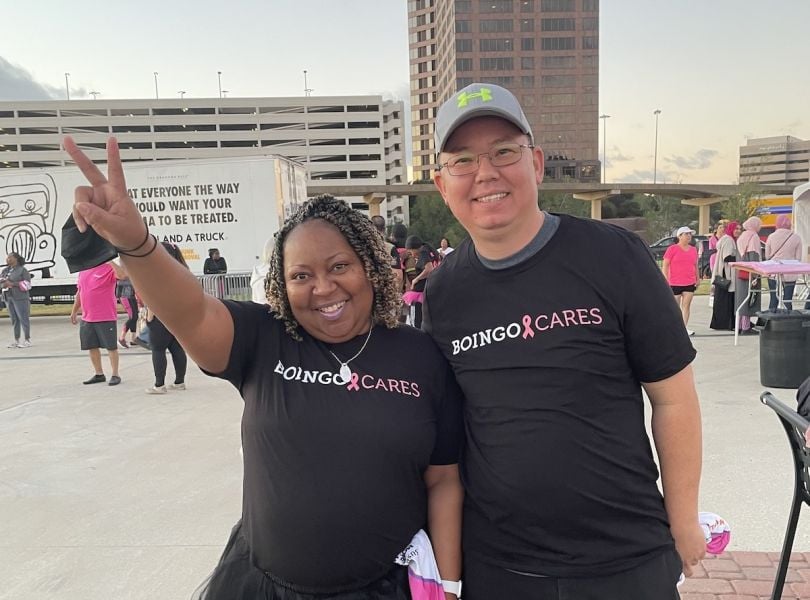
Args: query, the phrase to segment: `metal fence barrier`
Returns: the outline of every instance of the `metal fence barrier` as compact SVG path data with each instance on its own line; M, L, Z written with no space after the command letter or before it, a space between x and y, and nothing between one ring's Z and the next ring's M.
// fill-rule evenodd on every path
M241 300L249 301L252 297L252 291L250 285L251 273L241 272L235 272L233 273L197 276L200 282L204 292L220 299Z

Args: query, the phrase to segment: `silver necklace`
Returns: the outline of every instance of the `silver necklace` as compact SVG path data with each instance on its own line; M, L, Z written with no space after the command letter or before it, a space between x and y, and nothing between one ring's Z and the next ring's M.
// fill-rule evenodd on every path
M364 350L371 336L373 329L373 321L370 325L369 331L363 345L357 353L346 361L342 361L334 352L327 348L328 352L340 363L339 375L344 383L348 383L352 377L352 372L349 366L349 363L357 358Z

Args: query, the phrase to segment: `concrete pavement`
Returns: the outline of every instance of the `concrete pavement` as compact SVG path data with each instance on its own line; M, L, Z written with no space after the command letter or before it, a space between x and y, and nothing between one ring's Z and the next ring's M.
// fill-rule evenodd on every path
M207 377L190 364L187 391L152 397L143 392L152 382L150 355L142 349L121 350L121 386L80 384L93 373L87 356L78 349L78 332L65 317L43 317L32 320L32 349L0 349L0 561L0 599L17 600L148 600L188 598L214 565L241 510L241 469L239 431L241 400L229 384ZM766 585L747 587L734 581L767 583L767 553L780 551L792 490L792 464L785 435L773 412L759 403L759 338L745 336L735 348L730 334L709 331L707 297L697 297L690 325L698 353L695 369L704 418L704 466L700 508L723 515L733 528L729 555L707 561L697 577L683 587L686 600L712 600L761 597ZM798 554L803 562L792 571L784 598L810 598L810 555ZM810 525L805 514L799 525L794 551L810 553ZM796 390L772 390L779 399L792 403ZM8 319L1 319L0 338L10 338Z

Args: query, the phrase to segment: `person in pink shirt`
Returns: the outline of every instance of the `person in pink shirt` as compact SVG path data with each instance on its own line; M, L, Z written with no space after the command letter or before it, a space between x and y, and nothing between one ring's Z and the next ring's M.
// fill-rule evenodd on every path
M688 227L680 227L676 234L678 242L667 249L664 255L662 269L665 277L670 285L683 317L684 325L688 325L691 303L699 280L698 263L698 252L696 247L690 244L694 230ZM687 329L689 336L694 335L695 331Z
M108 385L113 386L121 383L119 372L119 356L117 348L117 314L115 288L117 279L125 277L123 271L113 261L82 271L78 275L77 292L70 318L74 326L78 321L78 316L81 311L80 338L81 349L89 351L90 359L95 372L91 378L82 383L91 384L106 382L106 377L102 368L100 348L107 348L112 372Z

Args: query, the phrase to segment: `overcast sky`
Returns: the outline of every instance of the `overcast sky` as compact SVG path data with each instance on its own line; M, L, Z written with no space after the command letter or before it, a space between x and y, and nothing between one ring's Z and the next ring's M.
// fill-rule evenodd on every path
M156 0L93 2L86 0L38 0L34 2L6 2L3 8L4 29L0 44L0 100L65 98L65 71L70 73L71 98L87 97L95 90L104 98L154 97L154 74L157 70L160 97L176 97L181 89L189 96L214 97L218 95L217 71L222 71L222 86L230 96L303 96L305 68L314 95L379 94L408 100L407 0ZM607 181L652 181L655 124L654 109L659 108L658 182L728 183L737 180L738 149L748 138L791 135L810 140L810 33L810 0L601 0L600 114L607 114ZM603 140L600 120L600 155Z

